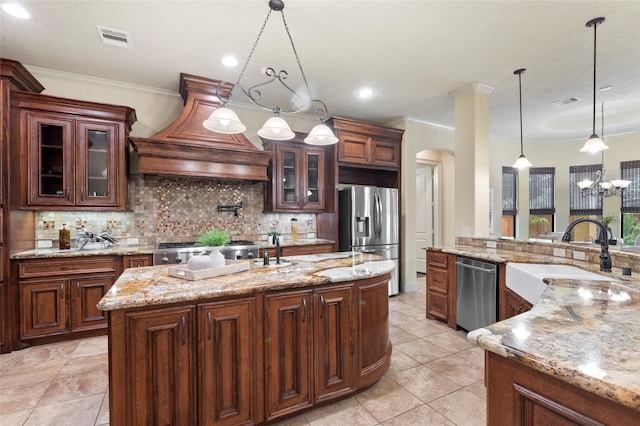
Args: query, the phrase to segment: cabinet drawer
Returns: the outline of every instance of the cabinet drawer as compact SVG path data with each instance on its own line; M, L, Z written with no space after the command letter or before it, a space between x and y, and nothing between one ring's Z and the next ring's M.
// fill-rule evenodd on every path
M69 259L48 259L44 260L20 262L18 269L19 278L46 277L56 275L63 275L93 273L116 272L116 257L104 257L100 258L92 257L88 257L85 259L74 258L73 260Z
M448 304L448 300L447 296L436 292L427 291L427 313L435 317L440 318L444 320L448 320L448 310L447 308Z
M431 251L427 251L426 255L427 257L427 266L433 266L448 269L449 265L448 264L449 255L445 253Z
M447 271L436 269L429 269L427 272L427 287L429 291L437 291L446 294L448 293L448 275Z

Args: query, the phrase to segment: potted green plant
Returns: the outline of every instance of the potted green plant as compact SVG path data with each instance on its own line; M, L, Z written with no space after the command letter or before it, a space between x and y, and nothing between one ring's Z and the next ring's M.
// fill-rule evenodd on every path
M231 234L227 231L222 231L214 228L202 234L197 241L199 246L207 247L211 250L209 255L213 261L213 267L225 266L226 261L219 249L231 240Z

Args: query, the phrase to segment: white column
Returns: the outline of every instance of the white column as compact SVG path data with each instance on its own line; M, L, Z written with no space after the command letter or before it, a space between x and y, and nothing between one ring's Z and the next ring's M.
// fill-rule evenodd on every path
M489 104L489 96L493 91L493 87L478 82L473 82L448 93L455 98L455 232L457 236L489 237Z

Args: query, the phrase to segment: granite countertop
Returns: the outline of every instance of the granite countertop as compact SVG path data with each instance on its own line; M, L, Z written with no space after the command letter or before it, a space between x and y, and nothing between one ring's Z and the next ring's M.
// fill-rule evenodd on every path
M630 277L622 276L619 268L613 268L613 273L599 272L599 265L560 257L480 247L452 246L434 250L496 262L571 264L603 275L613 281L600 281L569 279L545 279L548 285L538 301L530 311L471 332L467 336L468 340L477 344L484 349L514 360L534 369L640 412L640 344L640 280L637 275Z
M352 280L366 277L357 277L353 275L351 252L294 256L283 258L284 266L273 266L265 267L260 260L250 262L250 270L202 280L190 281L170 276L168 272L169 266L156 266L126 269L98 304L98 308L106 311L190 301L235 295L250 294L272 290L311 286ZM394 270L395 262L377 257L373 260L366 263L369 268L369 277L382 275Z
M155 246L134 246L120 245L116 244L107 248L101 249L82 249L73 248L66 250L60 250L57 248L35 249L25 251L12 254L10 257L12 260L21 259L54 258L109 255L127 255L152 254Z

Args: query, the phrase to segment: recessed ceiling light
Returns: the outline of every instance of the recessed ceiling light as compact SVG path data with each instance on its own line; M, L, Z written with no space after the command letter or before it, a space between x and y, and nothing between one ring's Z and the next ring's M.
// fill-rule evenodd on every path
M17 3L4 3L1 8L7 13L15 17L22 19L29 19L30 15L28 11Z
M237 59L231 56L226 56L221 59L222 64L228 67L235 67L239 64L238 63Z
M356 93L357 96L362 99L367 99L371 98L374 94L374 90L368 87L364 87L357 90Z
M601 87L600 86L599 91L604 92L612 89L612 85L606 85Z

